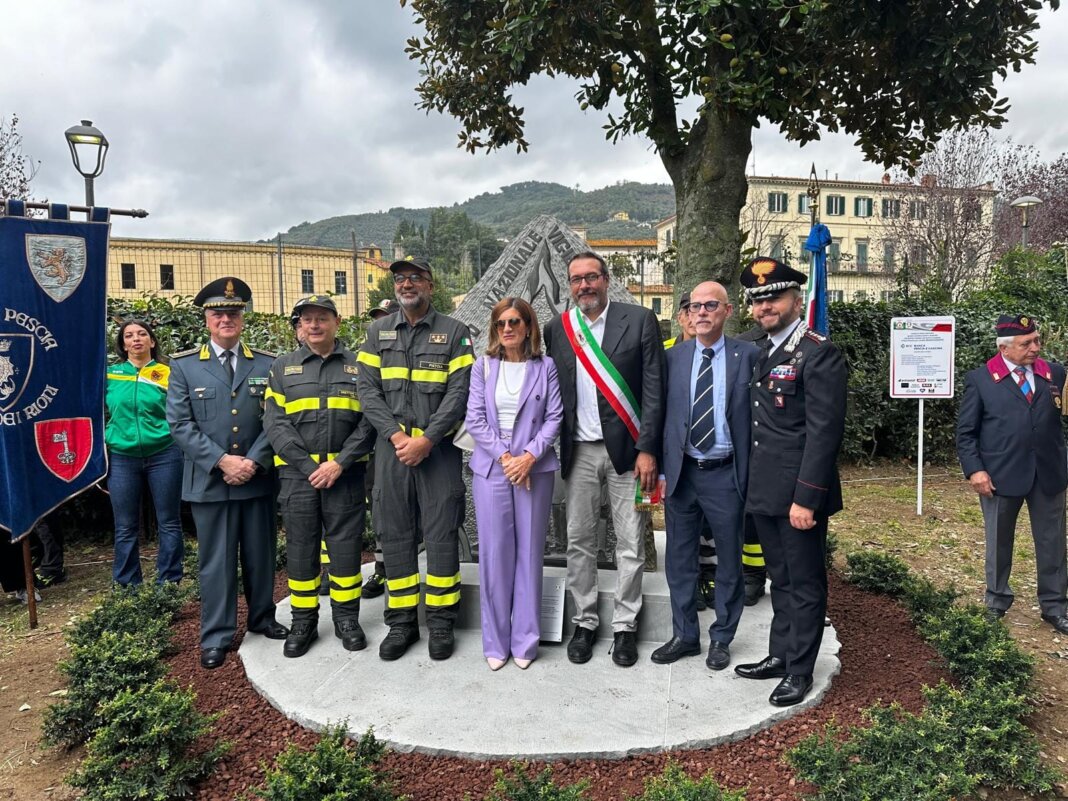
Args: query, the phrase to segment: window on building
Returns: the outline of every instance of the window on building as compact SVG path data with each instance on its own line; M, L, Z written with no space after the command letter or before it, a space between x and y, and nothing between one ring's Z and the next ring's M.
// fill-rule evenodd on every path
M884 242L883 247L883 265L886 272L893 272L895 268L895 256L896 258L894 242Z
M347 273L344 271L335 271L334 275L335 287L334 291L336 295L347 295Z
M880 300L884 302L888 302L893 300L895 295L894 290L884 290L880 292Z
M122 289L136 289L135 265L132 263L122 263L120 268L121 270L121 285Z
M866 272L868 268L869 248L869 244L867 240L857 240L856 245L856 266L858 271Z
M827 295L828 302L844 302L844 290L828 290Z
M869 197L856 197L854 200L854 216L864 218L873 217L873 199Z
M160 290L175 290L174 266L170 264L160 264Z
M798 195L798 214L810 214L811 210L811 200L807 194L803 193Z
M923 201L910 201L908 205L908 212L910 220L925 220L927 216L927 203Z
M845 197L840 195L827 195L826 212L829 216L843 216L845 213Z
M895 219L900 217L900 211L901 201L896 199L882 199L882 217L884 218Z
M368 284L373 285L375 282L374 278L372 274L368 273L367 276L367 282Z
M784 260L785 237L782 235L776 235L769 238L769 254L771 258L778 260Z
M768 211L772 213L784 213L788 211L788 197L786 193L782 192L768 192Z
M309 269L301 269L301 292L306 295L314 293L314 277L313 270Z
M665 235L665 243L666 247L671 248L673 241L673 229L667 228Z
M841 239L832 239L829 255L828 266L831 271L838 271L841 266Z
M661 315L662 311L662 299L659 297L654 297L651 301L651 307L653 312L657 315Z
M911 265L916 266L920 266L927 265L928 255L926 244L919 243L912 246L909 250L909 260Z
M961 202L962 206L961 211L963 221L969 223L977 223L981 221L982 215L982 209L980 204L978 198L964 198Z

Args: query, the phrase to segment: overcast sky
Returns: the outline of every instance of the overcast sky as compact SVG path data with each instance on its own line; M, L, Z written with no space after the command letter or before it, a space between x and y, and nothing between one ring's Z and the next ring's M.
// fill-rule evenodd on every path
M113 235L243 240L268 237L303 221L400 206L448 205L520 180L541 180L594 189L623 180L669 182L647 139L631 137L614 146L604 140L601 113L579 111L570 81L539 79L515 94L527 111L529 151L471 155L456 148L457 123L451 118L416 110L417 66L403 54L405 40L416 33L412 12L393 0L164 0L4 1L0 30L0 117L19 114L25 152L42 163L33 185L35 195L59 202L82 203L84 185L71 164L62 132L82 119L91 119L112 142L105 171L96 183L97 203L117 207L143 207L152 213L147 220L114 219ZM1003 89L1013 106L1004 134L1036 147L1049 159L1068 149L1068 47L1068 12L1042 12L1038 63L1011 77ZM812 161L820 171L846 179L877 180L884 170L866 163L847 137L833 136L800 149L766 126L756 131L750 173L806 176Z

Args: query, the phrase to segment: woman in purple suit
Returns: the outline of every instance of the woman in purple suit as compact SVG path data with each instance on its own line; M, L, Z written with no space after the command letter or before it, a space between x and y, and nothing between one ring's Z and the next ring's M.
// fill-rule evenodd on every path
M526 669L536 656L539 641L543 554L555 477L559 463L552 444L559 433L563 412L556 368L551 358L543 355L537 318L531 305L520 298L504 298L492 309L487 352L472 368L466 427L476 444L470 460L478 532L483 648L490 669L499 670L511 655L518 667Z

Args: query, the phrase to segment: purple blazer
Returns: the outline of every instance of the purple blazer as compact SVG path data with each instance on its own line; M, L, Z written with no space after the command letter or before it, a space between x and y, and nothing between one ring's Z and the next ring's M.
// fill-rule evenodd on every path
M529 360L513 428L510 451L515 457L528 450L537 460L530 472L551 472L559 469L559 462L553 444L559 433L563 416L563 409L555 364L549 356ZM470 459L470 467L475 474L486 478L499 457L509 449L501 440L495 393L500 367L499 358L482 355L471 368L466 427L476 444ZM488 370L482 365L488 363Z

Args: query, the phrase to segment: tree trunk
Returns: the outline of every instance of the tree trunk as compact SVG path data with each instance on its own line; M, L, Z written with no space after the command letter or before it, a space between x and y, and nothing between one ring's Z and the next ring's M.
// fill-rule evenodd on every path
M676 191L678 258L675 285L675 298L703 281L715 280L723 284L734 302L738 302L739 257L742 240L739 224L740 213L746 202L747 188L746 167L751 149L751 136L755 120L746 116L717 116L707 112L694 126L685 152L676 158L662 157Z

